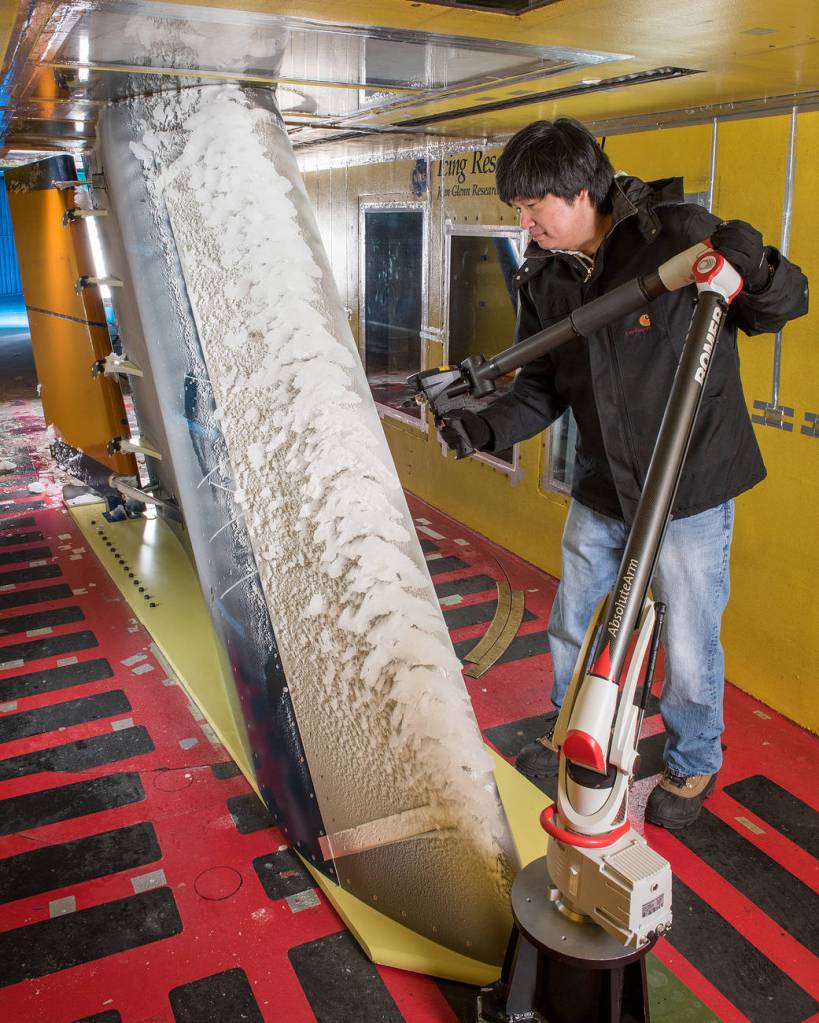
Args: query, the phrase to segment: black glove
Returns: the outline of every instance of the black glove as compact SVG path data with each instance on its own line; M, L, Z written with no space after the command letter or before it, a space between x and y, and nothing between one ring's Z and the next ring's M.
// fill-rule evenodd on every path
M491 446L493 438L491 427L482 416L467 409L453 409L441 417L438 426L440 435L446 444L455 451L458 458L466 457L475 451L483 450Z
M725 257L744 279L744 290L754 293L762 290L767 284L770 278L770 269L761 234L749 224L738 219L721 223L712 233L710 240L712 248Z

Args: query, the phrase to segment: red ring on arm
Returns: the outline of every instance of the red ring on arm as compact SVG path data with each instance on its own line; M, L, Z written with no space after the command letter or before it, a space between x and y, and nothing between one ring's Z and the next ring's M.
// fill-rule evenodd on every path
M626 834L630 827L630 823L627 818L622 825L605 835L589 836L567 831L559 827L553 822L556 812L556 807L554 804L545 808L540 815L540 824L549 836L569 845L586 848L601 848L612 844Z

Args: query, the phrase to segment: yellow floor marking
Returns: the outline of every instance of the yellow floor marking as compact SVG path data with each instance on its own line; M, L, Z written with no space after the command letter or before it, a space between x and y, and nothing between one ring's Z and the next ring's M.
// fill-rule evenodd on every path
M473 663L479 663L500 638L510 614L512 598L511 588L507 581L497 583L496 611L487 631L478 643L464 656L463 660Z
M523 620L525 609L524 595L522 591L511 591L510 602L508 616L497 638L482 655L477 663L471 665L466 674L473 678L479 678L489 670L505 653L516 636Z

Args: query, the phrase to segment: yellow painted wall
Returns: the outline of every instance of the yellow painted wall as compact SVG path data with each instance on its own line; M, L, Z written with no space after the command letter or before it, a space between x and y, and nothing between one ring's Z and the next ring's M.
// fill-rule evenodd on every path
M819 604L815 584L819 571L815 523L819 494L819 438L802 433L806 413L819 413L819 386L816 368L818 308L784 329L780 403L794 409L791 432L755 425L769 474L767 481L738 499L732 566L732 595L723 628L727 677L735 684L809 729L819 732L819 708L815 664L819 663ZM541 437L520 445L517 473L509 473L474 459L458 462L443 452L434 431L386 416L381 420L405 488L496 542L557 576L560 571L560 536L568 502L561 493L544 491L541 484L546 447ZM790 118L781 116L718 122L713 211L721 217L747 219L762 230L768 243L780 244ZM359 200L414 201L410 185L413 159L336 170L305 171L342 294L351 310L352 329L358 335ZM443 257L446 223L513 225L513 213L494 197L472 192L493 183L491 174L472 172L471 154L452 154L468 158L462 183L457 166L431 161L430 188L426 200L429 217L429 280L426 322L432 339L425 347L426 368L446 361L446 325L443 321ZM714 125L708 124L607 137L606 150L616 168L648 179L683 174L687 192L708 192ZM819 268L819 244L814 233L819 217L819 201L813 181L819 153L819 112L805 112L797 117L795 182L790 255L815 282ZM755 400L770 401L773 361L773 337L741 338L743 379L749 412Z
M809 315L788 325L783 332L779 403L794 409L791 432L758 425L754 427L768 470L768 480L738 499L732 558L732 594L723 627L727 677L738 686L810 729L819 731L819 690L815 665L819 657L819 602L815 584L819 571L819 544L816 537L816 510L819 491L819 439L802 433L806 412L819 413L819 376L817 372L819 309L815 306ZM745 218L760 229L768 242L779 246L782 228L790 117L780 116L718 123L713 211L722 218ZM712 125L614 137L606 145L616 165L651 177L684 169L687 191L707 190ZM814 171L819 150L819 113L806 111L798 116L790 257L802 267L815 288L819 280L819 241L814 230L819 214ZM770 401L772 391L773 335L741 339L742 376L749 412L755 401Z

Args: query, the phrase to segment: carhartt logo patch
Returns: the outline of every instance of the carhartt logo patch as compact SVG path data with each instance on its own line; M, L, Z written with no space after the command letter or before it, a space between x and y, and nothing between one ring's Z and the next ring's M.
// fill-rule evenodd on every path
M652 322L648 312L644 312L639 317L636 325L625 330L625 336L631 336L644 334L650 329Z

